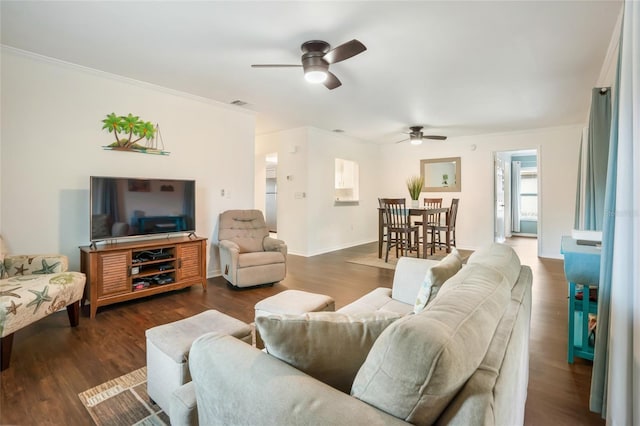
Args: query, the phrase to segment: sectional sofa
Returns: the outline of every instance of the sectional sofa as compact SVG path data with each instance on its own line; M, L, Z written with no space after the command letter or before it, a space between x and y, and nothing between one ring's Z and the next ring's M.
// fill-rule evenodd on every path
M398 263L392 289L377 289L335 313L325 312L302 315L273 315L256 319L256 324L265 342L266 351L261 351L232 337L214 333L205 334L194 342L189 358L200 424L269 425L324 425L328 424L371 425L386 424L515 425L523 423L528 379L528 347L530 323L532 274L530 268L522 265L514 251L507 245L493 244L474 253L458 271L453 253L441 262L403 258ZM335 377L350 377L346 384ZM285 341L292 347L280 347Z

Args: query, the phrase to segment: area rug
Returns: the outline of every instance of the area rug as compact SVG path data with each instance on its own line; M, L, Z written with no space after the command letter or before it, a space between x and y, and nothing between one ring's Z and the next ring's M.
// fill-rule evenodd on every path
M347 262L352 263L375 267L394 270L398 259L390 253L388 262L385 262L384 257L384 252L382 258L378 258L376 253L372 253L367 255L347 260ZM427 257L428 259L437 260L441 260L447 255L446 250L437 250L434 254ZM463 259L464 264L468 258L474 251L458 249Z
M166 426L170 424L169 416L158 406L150 401L146 391L146 366L130 373L109 381L78 394L81 401L97 426L121 426L125 425L156 426Z

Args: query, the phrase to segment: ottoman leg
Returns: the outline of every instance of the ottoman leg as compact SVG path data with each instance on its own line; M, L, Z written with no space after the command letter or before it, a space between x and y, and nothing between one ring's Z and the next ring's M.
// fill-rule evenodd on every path
M9 367L12 348L13 338L14 334L13 333L6 336L2 337L0 341L1 351L1 358L0 362L1 366L1 371L3 371Z
M75 327L79 324L80 302L81 301L77 301L67 306L67 311L70 324L71 327Z

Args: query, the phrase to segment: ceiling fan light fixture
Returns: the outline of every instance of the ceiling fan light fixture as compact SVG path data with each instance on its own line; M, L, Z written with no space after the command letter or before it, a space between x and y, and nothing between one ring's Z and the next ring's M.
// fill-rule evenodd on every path
M422 144L422 140L421 138L417 138L411 137L410 139L410 143L413 145L420 145Z
M307 82L315 84L323 83L327 80L328 74L326 70L320 69L306 69L305 72L305 78Z

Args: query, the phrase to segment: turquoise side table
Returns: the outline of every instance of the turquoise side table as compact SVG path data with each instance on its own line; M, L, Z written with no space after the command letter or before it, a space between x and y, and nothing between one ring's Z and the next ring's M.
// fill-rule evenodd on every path
M564 269L566 278L568 282L568 352L567 357L569 363L573 363L575 356L593 361L594 347L589 341L589 314L597 315L597 296L595 301L590 300L591 293L595 292L596 297L599 281L601 248L596 246L578 245L576 240L567 236L562 236L561 251L564 257ZM582 300L578 300L576 296L582 292Z

